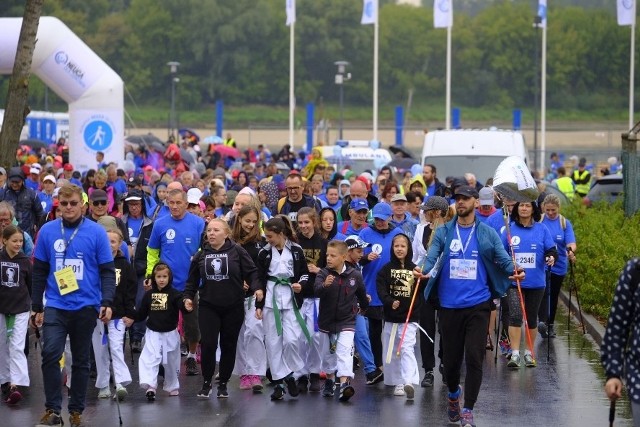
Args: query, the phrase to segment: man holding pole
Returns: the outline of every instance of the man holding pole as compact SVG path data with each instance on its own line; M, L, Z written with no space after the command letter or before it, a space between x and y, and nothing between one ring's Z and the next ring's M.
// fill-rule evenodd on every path
M462 425L474 425L472 412L481 386L487 332L491 308L491 299L503 296L510 285L510 280L523 280L524 272L514 273L515 269L511 258L502 245L500 238L494 229L479 221L475 216L479 195L476 189L469 186L461 186L455 190L455 206L457 215L449 222L437 230L428 253L424 271L429 273L422 277L429 278L425 294L425 300L437 300L440 307L440 321L442 338L444 373L448 389L448 417L451 422L461 421ZM460 370L463 358L466 362L466 383L463 410L460 406ZM420 273L419 266L415 270Z

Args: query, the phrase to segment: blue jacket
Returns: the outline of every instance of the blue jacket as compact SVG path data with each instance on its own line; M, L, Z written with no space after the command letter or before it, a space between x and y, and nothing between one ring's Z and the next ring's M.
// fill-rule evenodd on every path
M379 230L373 225L362 230L359 235L362 240L370 244L370 246L364 249L364 257L362 262L363 268L362 272L367 292L371 297L370 307L382 306L383 304L378 295L376 281L378 272L383 266L389 262L391 257L390 252L392 239L398 234L402 233L401 229L394 227L391 223L388 230ZM374 250L379 254L379 258L373 261L364 262L365 258Z
M476 236L481 260L485 269L486 269L489 289L493 298L503 297L510 285L509 277L514 271L514 265L511 258L504 248L500 238L494 229L483 223L476 217ZM448 248L456 235L455 226L457 219L457 214L453 219L443 226L437 229L428 253L424 271L429 272L436 264L443 265L449 256ZM438 284L442 270L440 267L434 276L429 279L424 294L426 300L428 300L432 291L437 292Z

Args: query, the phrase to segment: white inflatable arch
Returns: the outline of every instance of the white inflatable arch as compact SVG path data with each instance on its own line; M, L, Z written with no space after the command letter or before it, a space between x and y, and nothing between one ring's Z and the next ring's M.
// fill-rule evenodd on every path
M60 20L54 17L41 17L37 34L37 41L32 63L31 72L37 76L60 97L69 104L69 133L70 161L77 170L84 171L97 166L95 155L97 151L103 151L107 162L115 162L122 164L124 157L124 113L123 82L119 75L111 68ZM0 74L12 74L17 46L23 18L0 18Z

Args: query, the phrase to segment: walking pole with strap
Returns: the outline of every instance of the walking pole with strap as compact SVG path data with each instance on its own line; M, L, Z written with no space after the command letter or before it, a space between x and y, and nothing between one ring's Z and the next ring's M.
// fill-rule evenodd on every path
M414 292L406 318L396 352L396 356L399 357L400 355L401 347L403 343L408 326L409 321L412 313L416 297L419 291L419 286L421 281L419 278L416 283Z
M103 345L106 345L108 350L110 366L111 370L113 370L113 363L111 351L110 346L108 328L108 324L104 324L104 332L105 336L106 344L105 344L103 339ZM119 398L116 395L116 399L115 397L118 413L119 421L119 425L122 426L123 424L121 413ZM115 373L114 371L114 389L115 387Z
M551 309L551 283L550 279L551 271L551 267L547 265L545 273L546 282L547 304L547 346L547 363L550 359L550 342L551 336L549 328L549 324Z
M500 328L502 321L502 307L501 306L496 308L499 312L497 318L496 328L495 332L496 340L494 360L494 364L497 364L498 357L499 343L498 339L499 341Z

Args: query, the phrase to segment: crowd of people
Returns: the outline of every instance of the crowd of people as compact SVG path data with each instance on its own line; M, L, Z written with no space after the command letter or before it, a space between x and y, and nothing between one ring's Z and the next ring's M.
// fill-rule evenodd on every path
M511 368L536 367L533 344L538 330L545 337L555 337L554 320L560 286L577 249L571 222L561 215L558 197L542 194L539 200L519 204L500 196L469 173L440 182L435 165L423 165L401 174L389 167L357 173L349 169L337 170L316 152L301 160L285 149L273 156L262 146L229 170L226 158L199 152L200 166L178 167L169 148L161 166L139 151L134 158L136 169L129 174L96 156L96 168L80 174L71 164L54 165L45 156L0 172L0 269L0 329L9 339L0 341L0 379L4 401L16 406L29 384L29 368L25 354L28 324L42 331L42 369L46 399L41 425L61 425L62 384L69 388L70 425L81 426L92 362L97 372L95 387L98 397L124 399L131 390L132 377L122 349L127 335L132 353L138 353L138 381L149 402L159 398L159 383L168 396L180 395L179 371L203 378L197 398L209 398L217 380L216 397L226 398L235 393L228 385L233 375L239 376L239 389L262 392L266 378L273 386L272 401L312 391L347 402L354 394L355 362L363 369L367 386L392 385L394 395L414 400L417 387L433 387L436 365L448 390L448 420L473 427L473 410L480 390L485 352L499 345ZM496 310L502 310L500 343L491 340L496 325ZM291 169L283 175L273 160L287 161ZM459 378L463 361L467 367L464 395ZM507 206L511 217L504 220L502 205ZM109 389L110 365L115 385ZM421 361L414 350L419 340Z

